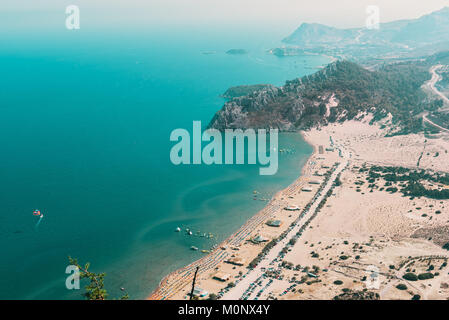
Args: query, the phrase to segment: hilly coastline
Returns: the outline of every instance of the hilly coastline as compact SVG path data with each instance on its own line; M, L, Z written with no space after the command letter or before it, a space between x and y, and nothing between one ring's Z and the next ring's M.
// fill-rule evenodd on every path
M416 19L393 21L379 24L379 28L370 29L365 27L359 28L341 29L317 23L303 23L291 34L283 39L285 47L271 49L272 53L279 56L301 55L304 51L314 53L331 55L340 59L346 59L373 63L387 59L391 60L415 58L449 49L449 6Z
M262 87L248 95L234 98L226 103L222 109L218 111L208 126L221 130L229 128L277 128L282 131L294 131L335 122L341 122L357 118L361 113L368 112L374 114L375 121L391 116L391 123L396 125L391 130L399 130L403 133L414 132L421 128L421 121L418 115L432 106L421 87L424 82L430 79L429 68L427 61L394 64L385 66L378 70L371 71L358 64L347 61L337 61L312 75L288 81L281 87L268 86Z
M449 238L448 233L449 165L449 102L448 98L449 58L449 7L414 20L405 20L382 24L380 30L351 29L342 30L317 24L305 24L283 41L293 46L270 50L276 56L290 56L310 52L338 57L337 61L310 75L288 81L283 86L255 85L232 87L224 95L228 100L209 123L209 127L220 130L274 128L284 131L299 132L315 150L296 181L273 197L266 207L252 218L208 256L166 277L150 299L188 299L193 270L200 267L196 284L205 292L203 299L242 300L308 300L312 299L357 300L392 300L449 299Z

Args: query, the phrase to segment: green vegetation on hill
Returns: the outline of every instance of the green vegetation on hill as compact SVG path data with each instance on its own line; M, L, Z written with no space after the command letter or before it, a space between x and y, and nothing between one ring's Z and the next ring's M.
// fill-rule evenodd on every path
M435 112L430 113L428 117L429 119L430 120L436 124L443 127L444 128L449 128L449 113L447 112L443 112L433 111ZM442 100L437 100L440 101Z
M345 119L353 119L361 111L371 110L375 116L375 120L379 120L392 113L394 123L401 123L403 127L401 133L417 132L422 129L422 120L416 115L425 110L426 106L424 102L425 94L420 88L424 82L430 79L427 63L400 63L386 66L375 72L369 71L354 63L345 61L336 63L335 68L329 68L309 78L304 85L304 98L313 100L324 92L332 91L340 102L338 107L332 109L330 122L336 121L339 115L346 111ZM316 108L310 108L309 113L322 113Z
M233 99L225 104L212 120L208 126L222 130L228 128L278 128L284 131L290 131L309 128L319 124L354 119L363 112L372 112L375 116L374 121L382 119L391 113L393 125L400 128L395 130L396 134L405 134L422 130L422 118L418 115L431 106L426 102L426 96L421 89L422 84L430 79L429 66L426 62L404 62L385 66L376 71L370 71L355 63L347 61L338 61L312 75L288 81L282 88L268 87L263 90L256 91L246 96ZM331 95L338 101L338 106L327 108Z
M434 64L444 64L449 65L449 51L442 51L440 52L439 52L430 56L426 59L429 63Z
M254 92L262 90L273 87L272 85L266 84L258 84L254 85L244 85L232 87L227 90L222 96L224 98L228 99L232 99L238 97L245 96L254 93Z

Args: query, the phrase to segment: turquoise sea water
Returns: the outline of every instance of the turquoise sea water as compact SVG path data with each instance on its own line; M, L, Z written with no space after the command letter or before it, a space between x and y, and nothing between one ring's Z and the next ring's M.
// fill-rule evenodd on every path
M224 239L264 206L265 202L253 200L252 193L254 189L269 197L299 176L301 167L312 150L297 133L280 135L280 148L295 149L294 153L280 156L279 172L274 176L259 176L258 166L174 166L169 162L170 132L177 127L191 130L193 120L202 120L204 127L225 101L218 96L231 86L243 84L268 83L280 85L286 80L311 73L328 60L319 56L307 56L281 59L267 54L265 50L277 45L278 38L262 33L249 33L227 30L205 32L150 30L127 30L113 33L106 30L91 32L82 30L77 33L25 32L3 36L0 54L0 195L0 298L37 299L59 299L80 298L80 292L65 289L65 271L68 255L91 262L93 270L107 272L106 285L112 297L120 295L119 287L125 287L133 299L144 298L153 290L163 275L200 257L201 253L188 250L192 245L206 249ZM173 232L177 226L214 233L217 237L212 240ZM228 55L223 52L232 48L243 48L250 52L246 55ZM36 229L37 218L31 214L37 207L45 215ZM217 54L203 55L201 50L215 50Z

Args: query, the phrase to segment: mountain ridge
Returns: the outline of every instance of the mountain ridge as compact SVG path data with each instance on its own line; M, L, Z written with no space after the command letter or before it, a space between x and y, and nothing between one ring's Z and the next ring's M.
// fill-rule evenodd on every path
M449 7L445 7L437 11L422 16L416 19L407 19L381 23L378 29L369 29L365 27L343 29L317 23L303 23L288 36L281 41L286 44L290 56L295 48L300 55L306 50L316 53L323 53L344 59L349 59L355 61L361 61L376 58L407 58L433 54L443 50L449 50ZM280 53L275 47L270 51Z
M288 81L281 87L268 87L245 96L231 99L215 115L208 126L219 130L230 129L263 129L276 128L282 131L294 131L309 128L313 126L325 125L330 122L343 121L356 118L362 113L369 112L374 114L376 120L392 115L393 121L409 131L414 131L421 121L415 116L424 110L425 95L420 88L423 83L430 78L427 62L404 63L385 67L378 71L371 71L355 63L348 61L335 61L314 74Z

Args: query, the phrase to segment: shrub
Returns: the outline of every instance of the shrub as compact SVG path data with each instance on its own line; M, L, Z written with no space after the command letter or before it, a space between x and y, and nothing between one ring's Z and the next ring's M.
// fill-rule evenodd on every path
M397 289L402 290L407 290L407 286L404 284L398 284L396 287Z
M434 278L434 275L431 273L421 273L423 274L419 274L418 277L419 280L426 280Z
M416 281L418 280L418 276L416 274L412 273L408 272L410 273L407 273L403 275L403 279L410 281Z
M334 284L337 285L342 285L343 283L343 281L339 280L334 281Z

